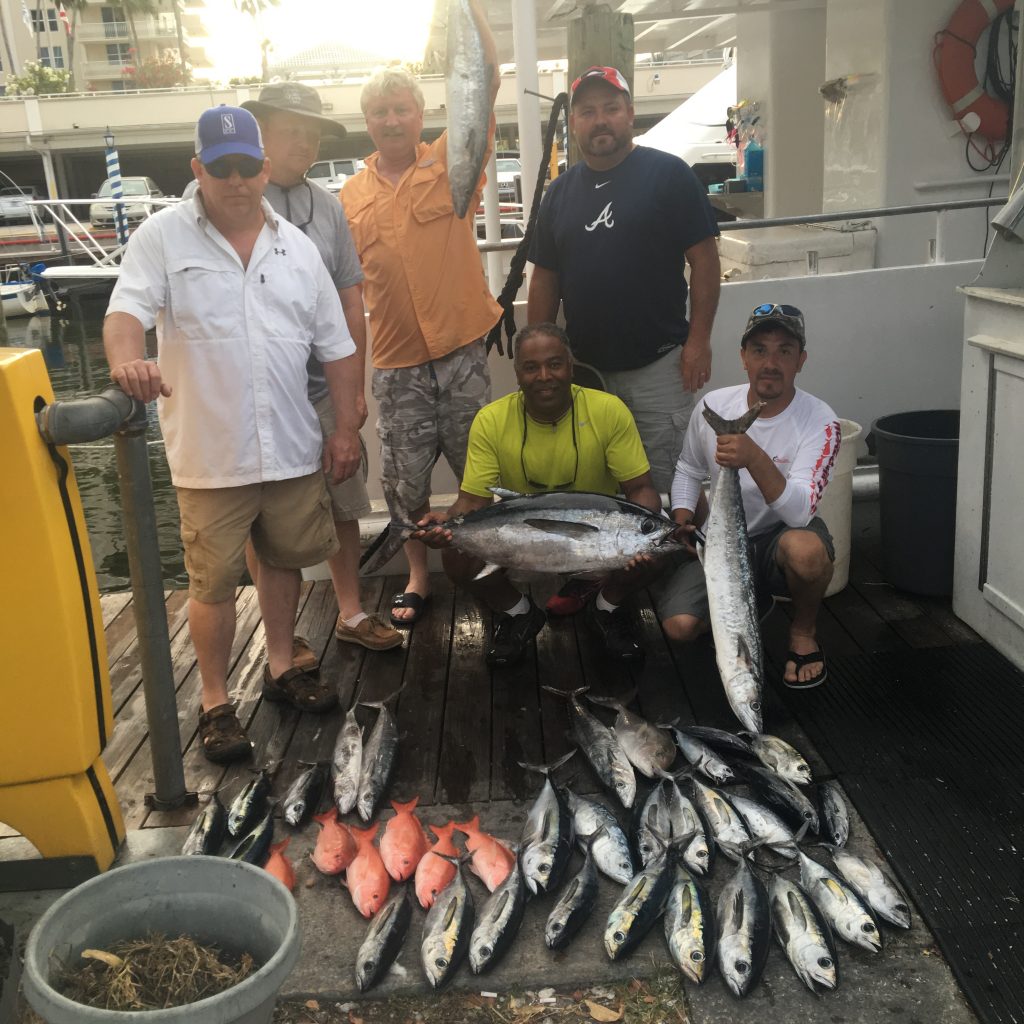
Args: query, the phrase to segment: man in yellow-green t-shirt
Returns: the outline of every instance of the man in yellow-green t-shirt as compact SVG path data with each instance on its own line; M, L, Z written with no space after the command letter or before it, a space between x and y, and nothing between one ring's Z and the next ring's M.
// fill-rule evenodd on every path
M495 667L516 662L545 623L545 613L511 584L504 572L496 572L480 580L474 579L484 563L449 546L452 534L438 527L446 519L483 508L492 502L491 486L528 494L549 491L597 492L611 495L621 491L628 500L660 513L662 504L652 482L649 463L631 413L620 399L606 393L572 385L572 354L563 330L551 323L526 327L517 335L515 368L520 390L481 408L470 429L464 475L456 502L444 513L429 513L418 525L428 529L418 538L442 550L446 575L481 599L494 613L492 644L485 660ZM605 579L588 614L609 655L623 661L638 661L643 655L623 600L634 590L650 581L648 570L621 570Z

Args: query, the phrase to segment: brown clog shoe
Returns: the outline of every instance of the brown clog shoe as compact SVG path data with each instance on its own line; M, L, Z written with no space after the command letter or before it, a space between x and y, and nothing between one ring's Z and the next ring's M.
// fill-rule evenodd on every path
M200 710L199 721L199 735L206 758L213 763L223 764L247 758L252 751L252 744L237 717L234 705L229 703L216 706L204 712Z
M317 713L325 712L335 707L338 701L337 693L317 676L293 667L276 679L271 676L269 666L265 666L263 676L263 698L273 702L287 702L299 710Z

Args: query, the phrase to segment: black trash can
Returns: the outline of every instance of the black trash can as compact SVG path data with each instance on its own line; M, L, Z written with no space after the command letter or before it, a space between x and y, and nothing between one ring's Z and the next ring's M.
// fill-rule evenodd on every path
M957 471L960 415L958 410L929 410L880 416L871 427L879 469L881 537L884 578L895 587L921 595L949 595L953 590L953 574Z

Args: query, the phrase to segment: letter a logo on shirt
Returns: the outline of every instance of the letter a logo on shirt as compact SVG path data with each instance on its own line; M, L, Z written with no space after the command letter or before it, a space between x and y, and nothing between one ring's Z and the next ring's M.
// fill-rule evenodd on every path
M594 221L585 227L588 232L592 232L601 224L610 229L614 227L614 220L612 214L612 202L609 202Z

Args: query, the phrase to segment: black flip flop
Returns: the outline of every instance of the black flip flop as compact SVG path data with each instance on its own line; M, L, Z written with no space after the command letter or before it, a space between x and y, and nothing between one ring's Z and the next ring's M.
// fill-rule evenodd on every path
M408 628L418 621L430 596L424 597L414 592L404 592L394 595L391 601L391 608L390 621L397 628ZM409 608L413 610L412 617L398 618L394 615L394 611L401 608Z
M821 664L821 670L815 675L804 681L788 681L783 678L784 685L788 688L796 690L805 690L817 687L827 680L827 667L823 650L819 650L803 655L798 654L791 650L786 653L786 660L794 662L797 670L806 665Z

